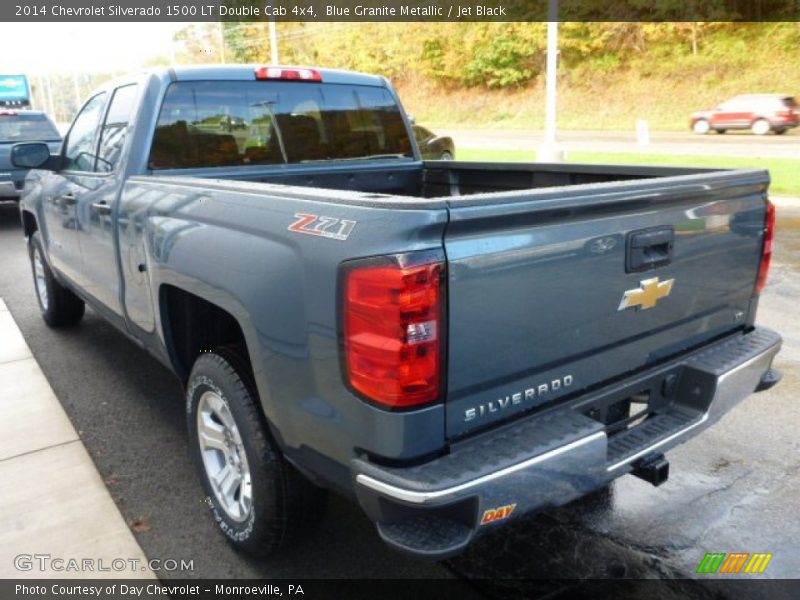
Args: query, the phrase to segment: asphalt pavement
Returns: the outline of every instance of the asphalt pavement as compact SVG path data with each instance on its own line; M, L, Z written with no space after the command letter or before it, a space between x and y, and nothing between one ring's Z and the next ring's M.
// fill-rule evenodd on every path
M659 154L729 156L747 156L767 158L800 158L800 129L791 130L783 135L756 136L748 131L730 131L723 135L712 133L705 135L699 135L688 132L671 132L655 131L650 133L649 143L643 145L638 143L635 128L628 131L558 131L558 142L561 148L568 152L648 153ZM524 129L480 129L436 128L437 135L452 137L456 148L475 148L491 150L522 149L536 149L544 143L544 134L542 130Z
M187 447L182 391L175 377L90 310L78 328L59 331L47 329L38 313L25 245L15 204L0 204L0 291L30 347L142 549L149 558L194 559L193 572L172 572L175 577L268 578L417 578L462 576L470 578L547 577L667 577L692 574L706 552L772 552L774 556L764 577L797 577L800 573L800 522L797 518L797 491L800 487L800 440L796 432L800 417L800 323L796 314L800 292L800 202L780 207L775 260L769 285L761 301L759 322L782 332L785 346L775 365L785 373L784 381L771 391L750 397L715 427L670 453L671 479L658 489L632 477L623 477L606 490L572 504L523 519L475 543L465 555L445 563L417 562L387 549L359 508L333 495L320 528L304 544L279 556L256 561L233 552L210 519Z

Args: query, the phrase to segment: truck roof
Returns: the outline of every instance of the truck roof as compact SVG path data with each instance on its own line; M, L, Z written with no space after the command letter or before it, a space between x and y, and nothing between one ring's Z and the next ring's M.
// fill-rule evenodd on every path
M180 66L162 69L163 74L169 74L170 78L177 81L215 80L237 80L250 81L254 80L254 69L272 65L256 64L246 64L244 65L214 65ZM385 87L385 79L381 76L351 71L304 66L280 65L281 69L312 69L318 71L322 76L322 83L332 83L358 85L367 85Z

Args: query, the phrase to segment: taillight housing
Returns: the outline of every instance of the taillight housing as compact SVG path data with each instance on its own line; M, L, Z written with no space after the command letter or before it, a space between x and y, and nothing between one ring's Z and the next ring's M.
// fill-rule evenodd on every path
M343 374L348 385L361 397L388 410L409 409L437 402L443 396L444 380L443 373L445 341L445 264L441 252L424 252L381 257L344 263L341 273L341 333L343 356Z
M755 293L759 295L766 285L770 266L773 249L775 223L776 215L775 205L767 200L766 205L766 215L762 253L755 289Z

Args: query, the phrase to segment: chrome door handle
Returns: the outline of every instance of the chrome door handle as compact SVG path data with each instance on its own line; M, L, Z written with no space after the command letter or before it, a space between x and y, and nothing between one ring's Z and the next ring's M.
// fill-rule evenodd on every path
M91 208L101 216L106 216L111 214L111 206L107 204L108 203L103 201L91 204Z

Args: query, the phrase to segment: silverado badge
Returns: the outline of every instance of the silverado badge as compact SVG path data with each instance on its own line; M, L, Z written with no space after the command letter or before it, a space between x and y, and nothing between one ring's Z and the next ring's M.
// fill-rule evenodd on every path
M659 283L659 277L653 278L641 281L639 288L625 291L618 309L620 311L630 307L639 307L642 309L648 309L654 307L659 300L669 295L674 283L674 278Z

